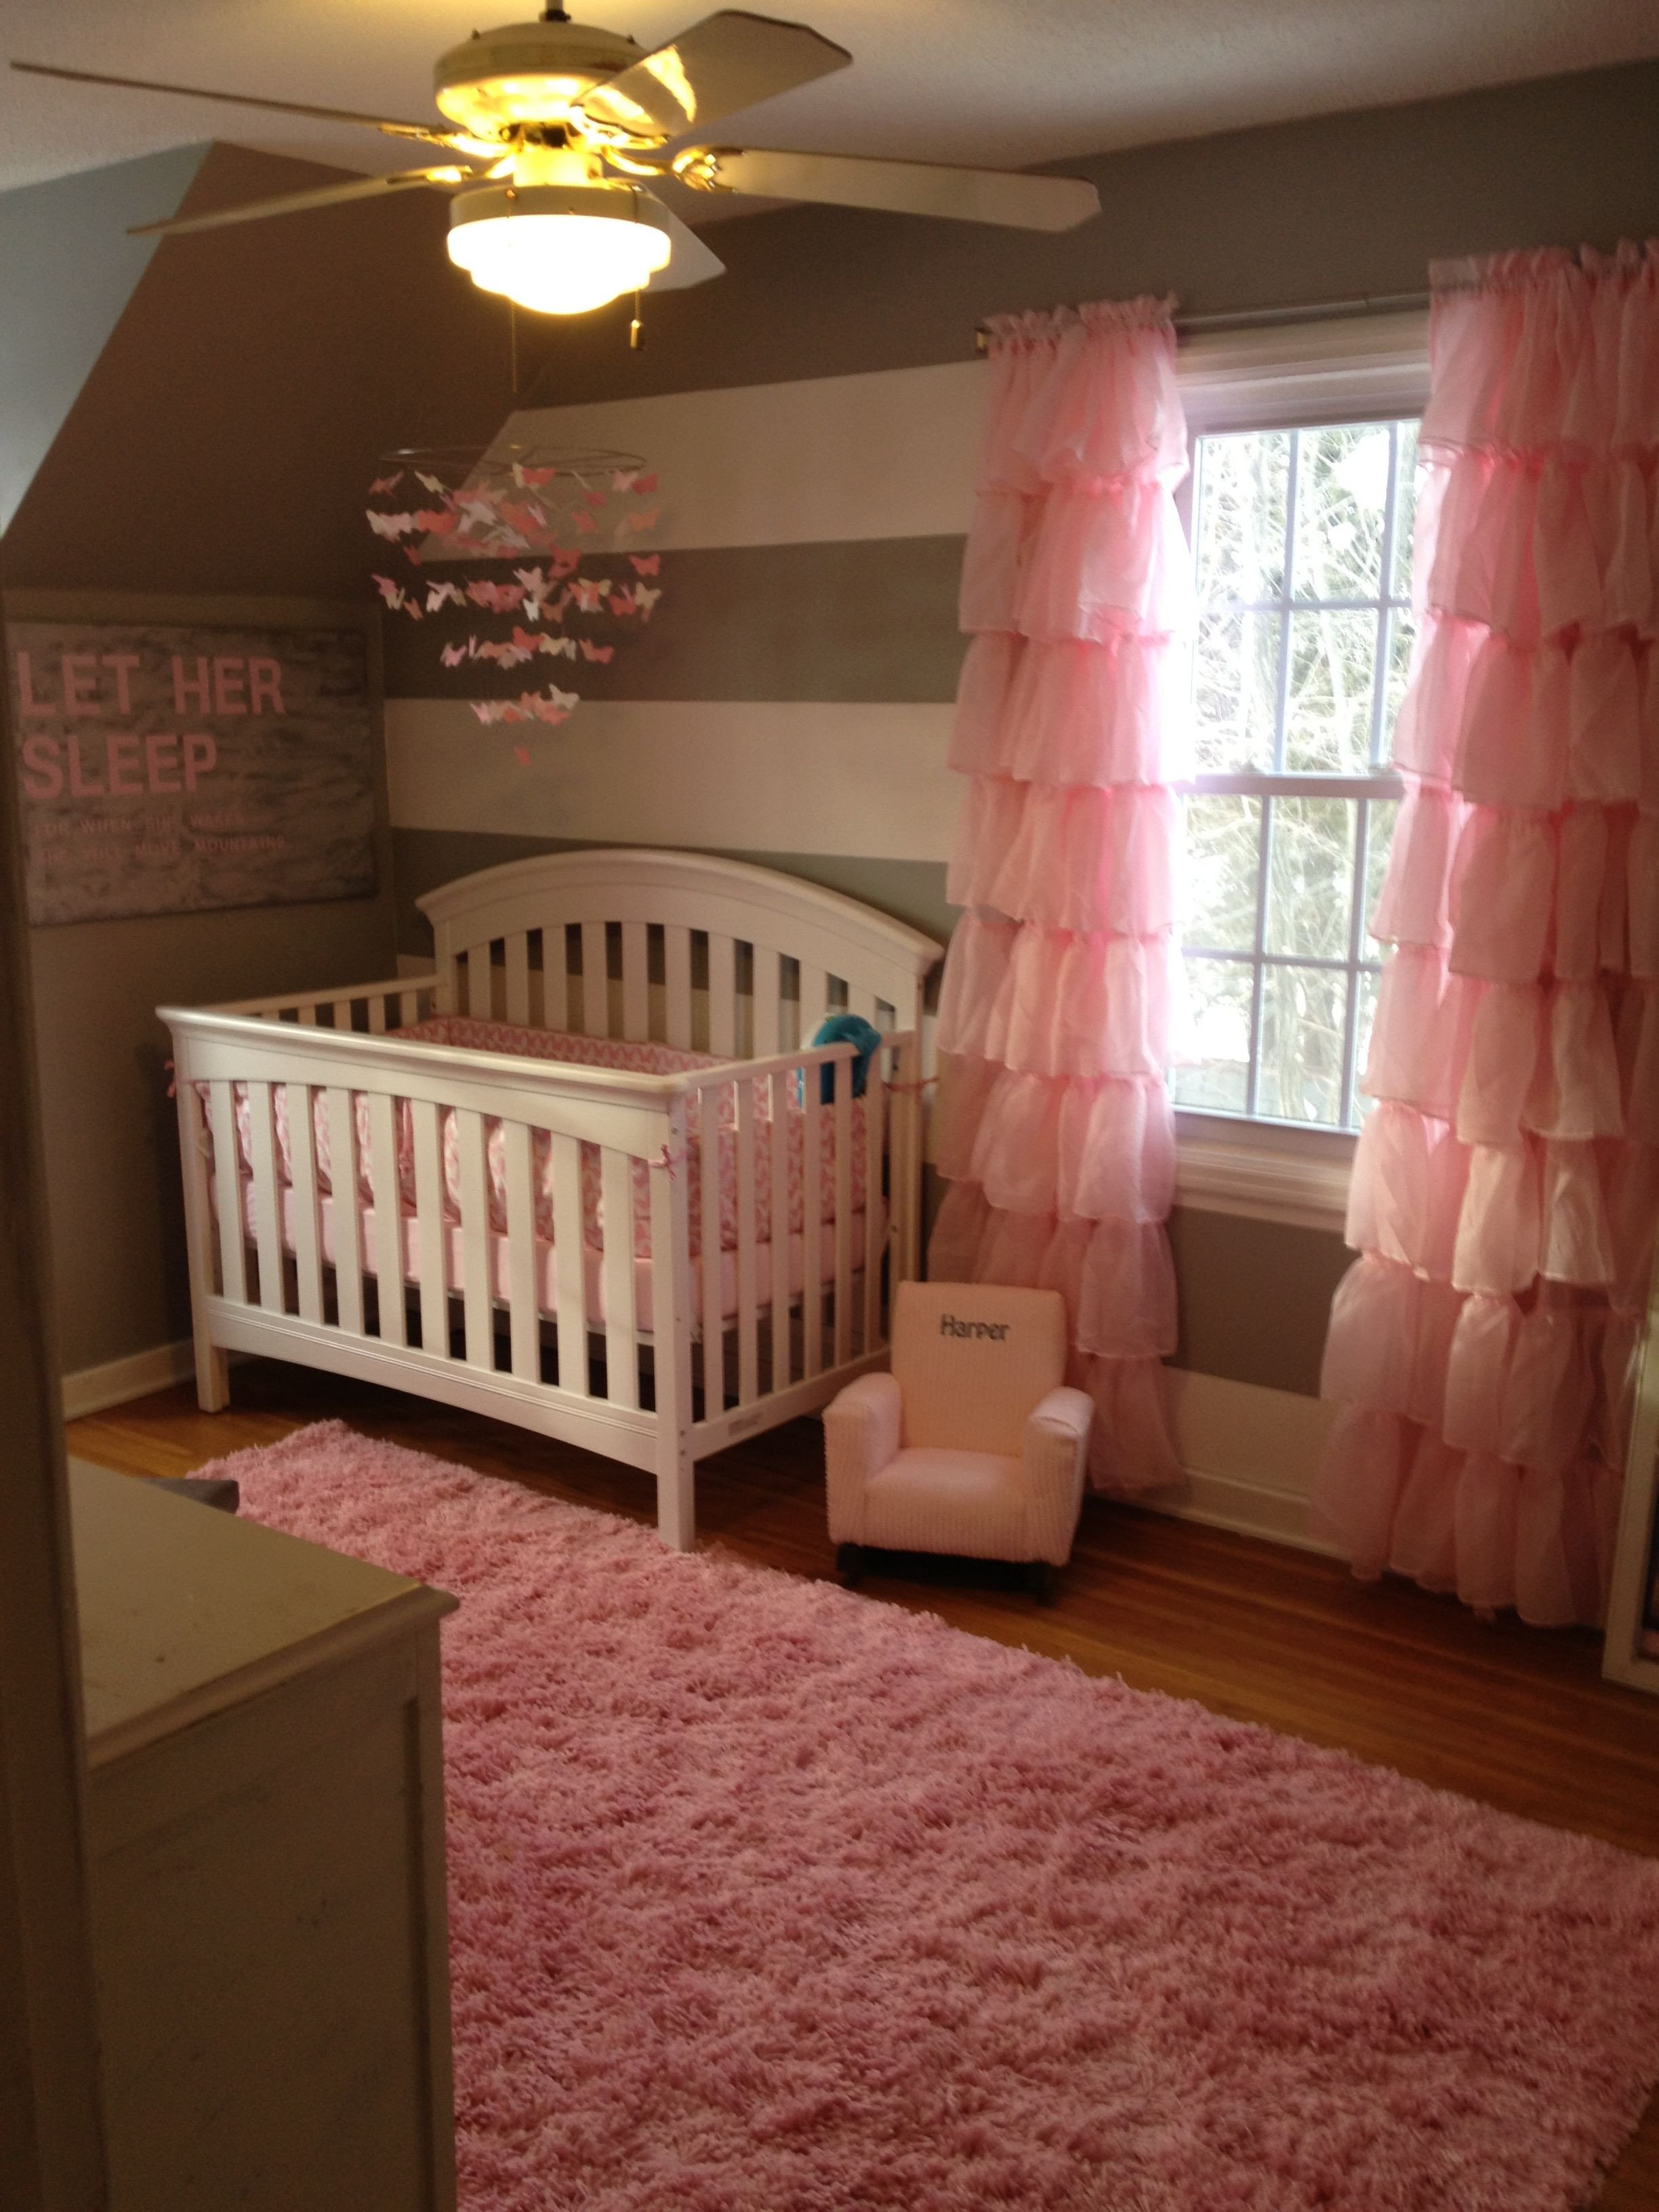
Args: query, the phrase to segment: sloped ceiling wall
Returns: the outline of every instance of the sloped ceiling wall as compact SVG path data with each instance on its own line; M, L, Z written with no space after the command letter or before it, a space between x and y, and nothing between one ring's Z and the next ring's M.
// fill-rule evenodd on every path
M0 263L5 309L0 316L0 532L5 531L152 259L157 241L127 236L128 226L167 216L177 206L203 165L206 145L183 147L0 196Z

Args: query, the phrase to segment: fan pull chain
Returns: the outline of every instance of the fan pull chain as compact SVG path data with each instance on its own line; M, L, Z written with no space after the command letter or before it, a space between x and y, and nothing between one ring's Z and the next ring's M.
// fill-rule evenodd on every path
M641 315L641 293L636 289L634 295L634 310L629 326L629 349L638 351L644 349Z

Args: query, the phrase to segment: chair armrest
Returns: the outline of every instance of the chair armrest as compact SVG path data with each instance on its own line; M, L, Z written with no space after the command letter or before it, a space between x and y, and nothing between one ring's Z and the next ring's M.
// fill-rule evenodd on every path
M1088 1437L1094 1410L1092 1400L1081 1390L1062 1387L1048 1393L1028 1417L1024 1431L1022 1459L1026 1494L1028 1535L1032 1556L1061 1566L1069 1557L1081 1503Z
M824 1411L829 1530L832 1542L861 1543L865 1539L865 1486L892 1460L899 1448L902 1395L896 1379L889 1372L874 1372L857 1378L839 1393Z

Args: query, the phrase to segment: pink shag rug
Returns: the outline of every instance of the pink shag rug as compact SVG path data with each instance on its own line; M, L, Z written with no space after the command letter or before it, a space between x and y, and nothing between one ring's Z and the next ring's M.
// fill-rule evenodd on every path
M250 1516L449 1589L463 1603L443 1629L459 2158L465 2212L979 2212L988 2207L1116 2212L1565 2212L1589 2201L1659 2073L1659 1864L1519 1820L1186 1703L1130 1689L867 1600L720 1557L672 1555L645 1529L325 1425L214 1465L240 1481Z

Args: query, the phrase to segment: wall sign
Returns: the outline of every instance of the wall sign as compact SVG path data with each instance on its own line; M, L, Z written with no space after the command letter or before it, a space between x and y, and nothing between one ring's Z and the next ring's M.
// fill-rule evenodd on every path
M375 890L374 768L365 640L359 632L27 622L7 629L14 738L23 812L29 921L40 924L349 897Z

